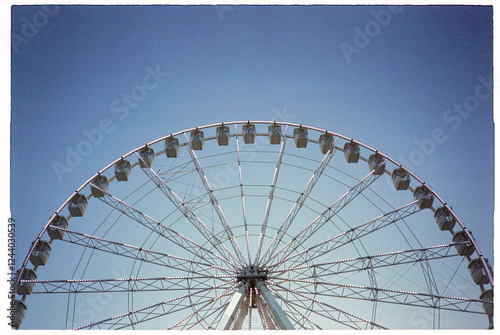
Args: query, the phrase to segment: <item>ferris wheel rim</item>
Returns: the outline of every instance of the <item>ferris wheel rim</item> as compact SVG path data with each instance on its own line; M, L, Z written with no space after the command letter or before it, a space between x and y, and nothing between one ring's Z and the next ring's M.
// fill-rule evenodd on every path
M322 133L329 134L338 138L357 144L373 153L378 154L398 167L403 169L419 183L426 187L428 190L451 214L467 236L474 247L479 259L483 264L489 278L491 287L493 290L493 276L489 268L486 260L473 236L460 219L453 209L441 198L437 192L433 189L414 173L398 162L387 155L361 142L341 134L318 128L296 123L273 121L232 121L209 124L196 127L190 128L164 136L140 146L124 155L119 157L93 175L70 195L53 215L49 219L42 229L29 251L20 269L21 274L28 264L31 255L36 245L42 238L56 216L58 216L73 198L77 194L78 194L86 187L90 185L94 179L112 167L121 160L138 153L140 150L148 147L175 136L185 135L187 140L187 134L193 131L217 127L221 125L243 125L248 123L255 124L272 125L272 124L284 126L298 127ZM293 136L287 135L282 137L294 138ZM19 284L20 276L16 280L16 284ZM157 152L155 156L159 155L164 152ZM307 142L315 142L311 138ZM136 162L133 167L138 166ZM71 214L67 219L71 219ZM88 198L92 197L91 194ZM258 134L259 136L264 134Z

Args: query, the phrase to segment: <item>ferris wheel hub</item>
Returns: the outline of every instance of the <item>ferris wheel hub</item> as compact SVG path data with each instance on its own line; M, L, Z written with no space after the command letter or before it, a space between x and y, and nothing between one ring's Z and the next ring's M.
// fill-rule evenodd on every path
M249 265L251 266L244 267L241 269L237 276L237 280L241 282L241 281L245 281L251 284L256 282L254 281L263 281L267 280L267 273L268 273L267 269L258 267L254 265Z

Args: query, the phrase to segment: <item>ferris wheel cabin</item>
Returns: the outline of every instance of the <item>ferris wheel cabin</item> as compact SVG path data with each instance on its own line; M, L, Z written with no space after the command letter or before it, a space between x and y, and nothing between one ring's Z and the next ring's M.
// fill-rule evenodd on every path
M445 230L451 230L455 227L456 220L450 212L446 207L440 207L435 211L434 216L437 224L440 229L444 231Z
M50 256L51 251L51 247L49 243L45 241L39 240L30 257L30 259L31 263L35 266L42 266L46 264Z
M14 320L12 324L12 328L19 329L25 317L27 308L24 302L19 300L16 300L14 305L15 313Z
M50 225L56 227L60 228L67 229L68 225L68 222L66 218L62 216L57 215L52 221ZM53 228L49 227L47 230L48 234L51 239L63 239L66 233L65 231L60 230Z
M418 200L417 205L418 203L419 208L422 209L430 208L433 204L434 198L431 193L427 188L425 185L424 185L417 187L414 191L414 196L415 200Z
M196 129L196 130L191 131L190 138L190 144L193 150L203 150L204 146L204 132L200 130Z
M84 214L86 210L88 202L87 198L82 194L75 194L70 202L69 201L68 207L69 211L73 218L74 217L82 217Z
M347 163L356 163L359 161L360 153L360 149L358 144L353 142L349 142L344 144L344 153Z
M165 152L167 158L174 158L178 156L179 148L179 142L178 138L170 137L165 140L165 146L164 144Z
M455 233L452 239L454 243L457 243L456 248L459 255L464 256L471 256L475 249L471 241L465 231L460 231L456 233ZM460 243L462 244L457 244Z
M329 152L333 149L334 143L333 136L330 134L321 134L319 138L319 144L322 154L325 154Z
M297 148L305 148L307 147L308 139L308 133L306 128L299 127L299 128L294 129L293 135L294 137L294 141Z
M493 301L493 290L491 289L490 289L483 291L479 298L482 300L491 301ZM491 303L484 302L483 305L485 312L489 317L492 317L493 315L493 304Z
M155 153L153 149L154 148L145 147L140 150L139 151L139 163L141 168L143 169L152 167L155 157Z
M256 134L256 130L255 125L248 122L248 123L243 125L242 128L242 132L243 140L245 144L253 144L255 141Z
M93 179L91 187L91 192L94 197L104 197L107 192L109 186L109 182L107 178L105 176L99 175Z
M272 124L274 125L269 125L268 130L268 135L269 141L271 145L275 145L280 144L282 135L281 126L276 124Z
M385 169L384 157L377 153L371 155L368 160L368 164L371 171L373 171L373 175L381 175L384 173Z
M397 191L398 190L407 190L410 184L410 176L406 170L402 168L398 168L393 171L392 176L393 183Z
M216 134L217 142L219 146L226 146L229 144L230 132L229 127L227 126L221 125L216 128Z
M489 283L489 278L485 268L480 258L479 258L471 260L468 266L468 268L472 277L474 281L477 285L485 285Z
M35 285L35 283L26 283L24 282L19 285L17 289L17 293L20 295L28 295L32 293ZM20 277L23 280L36 280L37 276L35 272L31 269L25 268L23 272Z
M118 162L115 165L114 171L115 175L117 181L128 181L129 178L131 173L131 165L129 161L123 159Z

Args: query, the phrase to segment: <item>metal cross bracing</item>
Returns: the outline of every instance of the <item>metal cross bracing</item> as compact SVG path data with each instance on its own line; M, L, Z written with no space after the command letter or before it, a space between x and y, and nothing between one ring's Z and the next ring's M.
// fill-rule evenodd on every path
M84 279L62 280L21 280L22 283L35 283L36 290L31 294L44 293L93 293L126 292L167 291L186 291L190 290L194 287L201 288L201 287L212 288L207 280L214 279L221 281L226 281L236 278L236 275L197 275L192 275L188 276L147 278L127 278L105 279Z
M449 244L409 250L366 256L322 263L317 264L315 263L293 267L282 270L268 270L274 276L278 276L283 273L290 271L308 270L314 268L314 277L320 277L324 275L333 275L361 271L383 267L396 266L406 264L411 264L428 260L432 260L459 256L456 250L456 246L470 244L467 242Z
M85 247L86 248L119 256L132 259L139 261L162 266L173 269L183 269L187 271L193 272L189 265L194 264L198 266L196 271L205 272L211 269L216 269L228 274L234 273L234 270L222 267L203 261L197 261L190 259L143 248L94 236L73 231L54 226L50 226L51 228L64 231L66 234L62 241ZM202 272L197 274L203 275Z
M297 215L303 205L305 201L309 196L314 187L322 175L324 170L328 165L333 156L336 151L335 143L338 141L338 136L334 142L332 150L325 154L320 164L316 169L290 210L287 215L284 221L281 225L278 231L274 236L263 255L262 258L266 257L268 253L272 255L276 250L283 238L286 234L293 221ZM261 263L261 259L256 259L256 263L259 264Z
M196 303L196 305L205 305L216 301L240 284L234 284L236 280L235 278L233 281L225 282L213 287L201 289L187 294L145 307L119 315L76 328L76 330L83 329L121 329L130 327L134 325L171 314L184 310L190 310L194 307L189 301L190 298L200 295L201 297ZM220 295L216 297L207 297L207 293L209 293L214 289L226 286L232 284L232 285Z
M142 212L129 205L123 201L106 192L105 191L105 196L98 199L145 227L151 230L155 233L164 238L173 244L182 248L182 250L190 252L192 254L211 259L215 258L234 268L239 267L235 264L230 262L213 251L206 248L195 242L187 237L164 225ZM96 185L95 187L99 189Z
M370 220L358 226L329 238L322 242L294 254L288 253L288 257L283 256L281 261L268 265L268 268L272 268L284 263L303 254L307 253L309 262L323 255L348 244L355 240L372 233L382 228L393 224L398 221L403 219L420 211L420 209L417 204L417 199L397 209L384 214L376 218Z
M282 280L284 279L270 277L270 283L274 289L280 289L297 297L305 299L321 307L318 311L326 313L325 317L333 321L353 329L371 329L375 328L380 329L387 329L387 328L347 311L341 309L329 303L319 300L316 294L312 293L313 297L310 296L311 292L306 290L303 292L293 289L286 288L286 287L279 283L275 283L274 279ZM284 281L288 281L286 278ZM314 314L317 311L313 311Z
M318 280L298 279L294 279L268 276L275 286L300 296L308 294L313 294L319 297L323 296L331 298L336 298L355 299L369 301L375 300L379 302L431 308L437 308L445 310L484 314L481 304L487 301L477 299L447 296L409 291L397 290L374 287L327 282ZM286 282L292 281L298 286L292 290L287 289L279 281ZM313 292L310 289L310 284L316 285L319 289Z
M218 250L226 256L225 259L231 258L242 266L241 259L235 256L206 225L191 209L187 204L182 201L160 176L150 168L144 168L143 170L146 174L158 187L162 192L176 207L197 230L204 236L211 236L207 239L214 249L214 250ZM229 240L233 246L235 242L229 235ZM139 159L143 159L138 154Z
M280 256L277 264L281 263L288 259L287 257L300 247L307 240L324 225L334 217L354 199L373 183L379 176L374 174L372 171L342 196L331 206L307 225L306 227L287 243L277 252L268 259L263 265L264 266L272 267L267 265L274 260L279 254Z

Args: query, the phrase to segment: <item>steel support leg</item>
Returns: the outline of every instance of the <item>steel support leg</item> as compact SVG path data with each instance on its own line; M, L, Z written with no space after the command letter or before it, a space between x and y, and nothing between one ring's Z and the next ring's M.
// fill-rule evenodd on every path
M239 289L233 296L222 317L216 329L219 330L229 330L235 319L238 315L238 319L242 318L244 319L247 313L237 313L240 311L240 307L247 295L247 284L242 284ZM242 320L238 320L241 328Z
M276 325L276 328L282 330L293 330L295 329L293 325L288 318L272 294L267 288L263 281L259 281L256 285L261 295L264 299L266 303L268 309Z

